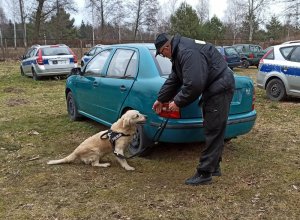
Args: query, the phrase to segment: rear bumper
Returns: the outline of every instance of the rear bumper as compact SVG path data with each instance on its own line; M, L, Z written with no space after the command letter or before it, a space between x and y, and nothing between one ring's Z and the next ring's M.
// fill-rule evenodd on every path
M161 142L182 143L201 142L205 141L204 131L203 126L203 119L185 120L174 120L170 119L167 124L160 137L158 141ZM229 139L234 137L248 133L253 127L255 123L256 117L256 110L245 114L230 116L229 117L225 134L225 139ZM161 123L155 123L153 122L149 124L151 125L144 127L148 137L152 140L155 134L161 125Z
M38 76L47 76L68 75L71 71L73 68L77 67L77 64L71 66L62 68L47 68L44 66L37 65L35 68L35 70Z

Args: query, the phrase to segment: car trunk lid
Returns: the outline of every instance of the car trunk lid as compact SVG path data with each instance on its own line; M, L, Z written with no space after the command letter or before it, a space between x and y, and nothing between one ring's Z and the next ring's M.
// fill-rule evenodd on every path
M235 86L236 86L233 98L231 104L229 115L240 114L250 112L254 109L253 102L255 97L254 94L254 89L252 80L249 80L249 77L241 76L237 76L236 74L235 79ZM202 113L199 109L198 104L200 100L200 98L191 104L181 109L180 110L181 118L195 118L202 117Z

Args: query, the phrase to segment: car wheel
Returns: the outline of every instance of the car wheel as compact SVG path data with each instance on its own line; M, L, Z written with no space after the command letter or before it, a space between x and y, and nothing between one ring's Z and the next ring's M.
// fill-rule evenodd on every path
M149 155L152 151L152 148L154 144L144 133L144 129L142 125L138 125L136 134L134 136L132 141L128 147L128 150L131 155L137 154L138 152L138 156L145 156Z
M40 80L40 77L39 77L34 69L32 69L32 74L33 80L37 81Z
M274 101L278 101L283 100L286 96L286 92L285 87L283 83L280 79L272 79L267 85L266 89L266 93L268 98Z
M21 76L24 76L25 75L22 67L20 67Z
M67 95L67 109L69 117L72 121L76 121L80 119L81 117L81 116L78 112L78 110L74 99L73 96L72 92L69 92Z
M241 61L243 62L242 63L241 67L244 68L248 68L250 65L249 61L245 59Z

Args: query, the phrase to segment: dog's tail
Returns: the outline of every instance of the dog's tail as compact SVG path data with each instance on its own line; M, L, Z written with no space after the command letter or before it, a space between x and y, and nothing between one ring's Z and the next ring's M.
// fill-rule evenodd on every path
M57 164L68 163L72 162L77 159L77 156L74 152L72 153L66 157L62 159L55 160L51 160L46 163L49 165L53 165Z

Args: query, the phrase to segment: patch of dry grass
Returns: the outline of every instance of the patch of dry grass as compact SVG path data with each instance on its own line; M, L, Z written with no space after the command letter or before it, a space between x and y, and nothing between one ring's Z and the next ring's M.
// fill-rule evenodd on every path
M64 80L44 80L36 82L29 78L20 76L18 64L14 62L0 63L0 106L0 219L299 219L300 177L299 151L300 141L300 99L291 99L278 103L267 100L263 90L256 89L256 107L258 114L256 125L250 133L233 140L226 145L222 167L223 177L214 178L213 185L194 187L184 185L184 180L193 174L199 157L201 144L188 144L184 145L160 144L148 158L135 158L128 162L138 169L133 172L127 172L118 165L112 155L105 159L112 162L112 166L106 169L96 168L80 164L49 166L45 163L50 159L58 158L68 154L87 137L106 127L89 120L74 122L69 121L66 111L64 92ZM255 81L257 69L251 68L246 70L236 69L239 74L248 75Z

